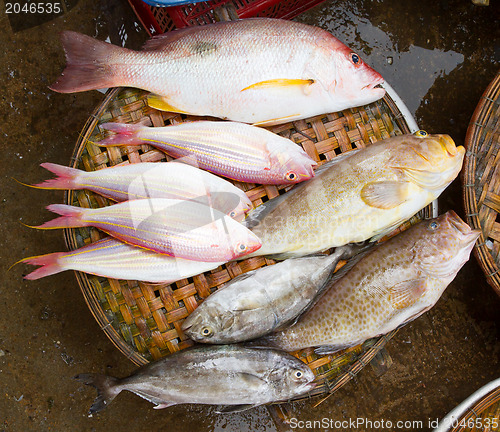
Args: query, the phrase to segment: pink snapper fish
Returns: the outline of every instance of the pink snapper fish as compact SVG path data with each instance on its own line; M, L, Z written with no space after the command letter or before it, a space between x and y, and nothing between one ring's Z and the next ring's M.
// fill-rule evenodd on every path
M69 93L111 87L135 87L151 92L148 105L161 110L196 115L206 115L259 125L278 124L367 104L382 98L386 91L376 86L384 81L382 76L366 64L359 55L323 29L292 21L266 18L253 18L191 27L162 34L148 41L140 52L115 46L69 30L62 33L62 43L66 54L67 66L60 77L50 88L56 92Z

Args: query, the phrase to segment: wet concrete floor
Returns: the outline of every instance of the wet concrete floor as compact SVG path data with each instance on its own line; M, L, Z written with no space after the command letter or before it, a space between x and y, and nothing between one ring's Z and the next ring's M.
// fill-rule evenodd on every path
M36 225L48 219L47 204L63 201L62 192L32 190L14 182L36 183L47 177L38 164L48 161L67 165L79 133L91 113L104 96L96 91L70 95L53 94L47 87L62 71L65 62L58 38L60 30L73 30L120 44L120 35L127 35L126 45L137 49L147 37L124 0L69 0L63 4L63 14L54 19L38 15L7 14L4 8L0 16L1 70L0 127L2 146L0 153L1 178L0 301L0 431L103 431L107 430L162 431L276 431L265 407L239 414L217 415L212 407L182 406L155 411L151 404L129 393L121 395L99 416L88 417L87 411L96 393L71 379L80 372L101 372L124 377L136 367L117 350L99 328L84 301L72 271L31 282L22 280L28 266L8 267L23 257L65 250L61 231L33 231L21 223ZM499 68L499 2L492 0L489 7L476 7L469 0L373 1L328 1L298 18L302 21L322 26L363 55L364 59L381 73L408 105L421 128L433 133L449 133L459 145L464 141L467 125L483 91ZM394 364L380 377L370 366L316 409L310 402L294 403L291 408L296 420L353 420L417 422L382 430L430 430L429 421L442 417L475 390L500 375L500 299L489 285L473 257L432 310L400 330L387 347ZM442 211L452 208L464 215L458 180L443 195L439 203ZM364 425L343 430L372 430ZM319 427L314 430L333 430Z

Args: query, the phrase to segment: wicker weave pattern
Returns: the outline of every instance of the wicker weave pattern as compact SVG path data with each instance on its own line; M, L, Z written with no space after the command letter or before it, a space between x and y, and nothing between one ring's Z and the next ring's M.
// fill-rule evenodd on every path
M474 249L475 254L487 277L488 281L500 296L500 162L500 72L486 90L475 111L468 129L466 139L467 152L463 179L465 205L467 212L467 221L472 228L481 229L482 233Z
M193 344L181 331L182 321L209 295L234 277L265 265L272 265L275 261L262 257L255 257L246 260L226 264L212 271L168 285L109 279L76 272L81 289L92 313L115 345L136 364L141 365ZM395 135L410 131L391 98L387 95L383 100L364 107L272 127L272 131L290 138L303 147L308 154L321 164L341 153ZM75 149L72 166L87 170L96 170L112 165L150 161L163 161L172 159L148 145L102 148L93 144L104 138L105 133L97 125L110 121L144 124L150 126L163 126L191 119L183 115L156 111L146 105L146 92L134 89L115 89L108 92L104 101L89 120ZM309 396L335 390L347 382L373 358L393 333L341 352L326 356L318 356L310 349L294 353L313 369L320 383ZM291 186L267 186L235 182L237 186L245 190L255 206L286 192ZM65 230L65 237L70 250L101 238L101 233L93 227ZM88 191L68 191L65 203L86 207L98 207L109 205L108 200ZM429 216L431 207L427 207L420 216Z

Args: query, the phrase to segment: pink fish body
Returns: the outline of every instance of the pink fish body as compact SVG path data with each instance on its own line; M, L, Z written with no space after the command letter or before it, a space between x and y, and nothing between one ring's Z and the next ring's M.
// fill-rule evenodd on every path
M244 192L226 180L204 171L183 163L173 162L140 163L115 166L95 171L84 171L51 163L44 163L40 165L58 176L57 177L33 186L45 189L66 189L70 190L87 189L116 201L123 201L135 199L160 198L193 200L210 206L237 220L244 219L244 214L251 206L251 202Z
M260 247L260 240L241 224L220 212L203 204L191 201L167 199L149 199L128 201L110 206L96 209L75 207L61 204L49 205L48 209L62 216L37 227L46 229L93 226L124 242L170 256L199 261L216 262L226 262L254 251Z
M324 29L292 21L264 18L255 18L191 27L160 35L147 42L142 51L135 51L111 45L74 32L62 32L62 41L67 59L67 67L60 78L50 87L55 91L67 93L101 88L127 86L140 88L154 93L149 105L159 109L196 115L206 115L260 125L278 124L370 103L384 96L384 89L376 87L384 78L363 62L359 56Z
M240 181L263 184L291 184L301 182L314 176L313 166L317 164L303 149L292 141L261 128L242 123L228 122L196 121L170 126L153 128L135 124L105 123L100 127L117 133L97 143L99 146L150 144L177 158L183 157L182 161L219 175Z
M73 251L65 252L58 252L40 256L27 258L20 261L28 264L42 266L24 277L29 280L34 280L67 270L74 270L109 278L128 280L137 280L154 283L170 283L202 273L216 268L223 263L193 261L169 256L129 245L113 238L106 238Z

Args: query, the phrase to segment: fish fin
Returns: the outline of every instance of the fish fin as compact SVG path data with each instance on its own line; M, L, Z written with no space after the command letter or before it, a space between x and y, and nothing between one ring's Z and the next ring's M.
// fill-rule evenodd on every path
M218 413L236 413L250 409L258 406L261 404L242 404L238 405L232 405L226 406L219 408L214 412Z
M98 146L102 146L133 145L144 144L145 142L143 139L139 138L139 132L147 127L140 124L127 124L111 122L100 124L101 128L115 133L96 143Z
M89 414L97 413L103 409L123 390L117 385L120 380L116 378L100 374L79 374L73 378L85 384L96 388L98 394L91 407L90 406Z
M199 28L193 27L188 27L177 29L160 34L154 36L150 39L142 46L142 50L147 51L165 51L170 49L172 43L177 41L183 38L188 36L193 33L199 33ZM218 27L226 25L224 21L211 24L211 27L217 26Z
M244 372L241 372L237 374L239 379L240 379L246 384L249 389L254 388L257 390L264 384L266 384L266 381L258 376L253 374Z
M395 309L403 309L411 306L426 292L427 282L427 278L418 278L418 279L401 282L390 288L390 302Z
M57 214L61 215L61 217L56 218L41 225L33 227L39 229L56 229L61 228L82 227L87 226L86 222L81 219L86 210L85 208L81 208L79 207L62 204L53 204L48 206L47 205L47 209Z
M336 156L332 159L324 163L315 169L315 174L317 175L322 172L343 161L357 153L361 149L352 149L354 150L347 151Z
M273 79L259 82L251 85L241 90L241 92L249 90L264 89L274 88L278 87L301 86L305 86L307 87L316 82L312 79Z
M370 244L371 243L377 242L387 235L391 234L396 228L404 222L404 220L400 219L373 236L369 240Z
M153 94L149 94L147 98L147 102L150 107L160 111L173 112L184 114L191 114L178 108L169 103L166 97L159 95Z
M257 122L252 124L254 126L271 126L288 122L294 120L300 116L300 113L296 113L298 114L294 114L282 117L265 120Z
M297 187L295 187L286 194L281 195L260 205L248 213L246 219L241 223L248 228L251 229L258 225L263 218L273 210L296 190L302 186L300 185Z
M43 266L24 276L25 279L30 280L34 280L58 273L65 270L58 262L58 259L66 254L63 252L57 252L44 255L24 258L17 263L24 263L32 265Z
M176 403L174 402L162 402L153 407L153 409L161 409L168 408L168 407L176 405Z
M412 185L408 182L386 181L379 182L374 182L368 183L361 189L361 198L367 205L382 209L391 209L400 205L409 199L409 186Z
M357 342L352 342L354 343L350 343L335 345L327 345L321 346L314 348L314 352L318 355L325 355L332 354L336 352L344 349L349 348L358 344Z
M116 57L124 49L113 45L76 32L68 31L63 31L61 35L61 41L65 52L67 65L61 75L54 84L49 87L51 90L62 93L80 92L90 90L112 87L116 87L115 77L108 62L110 58Z
M28 186L35 188L42 189L74 189L78 187L75 181L78 175L82 174L82 171L77 169L56 164L46 162L48 163L42 163L40 166L55 174L57 177L53 179L50 179L38 184Z

